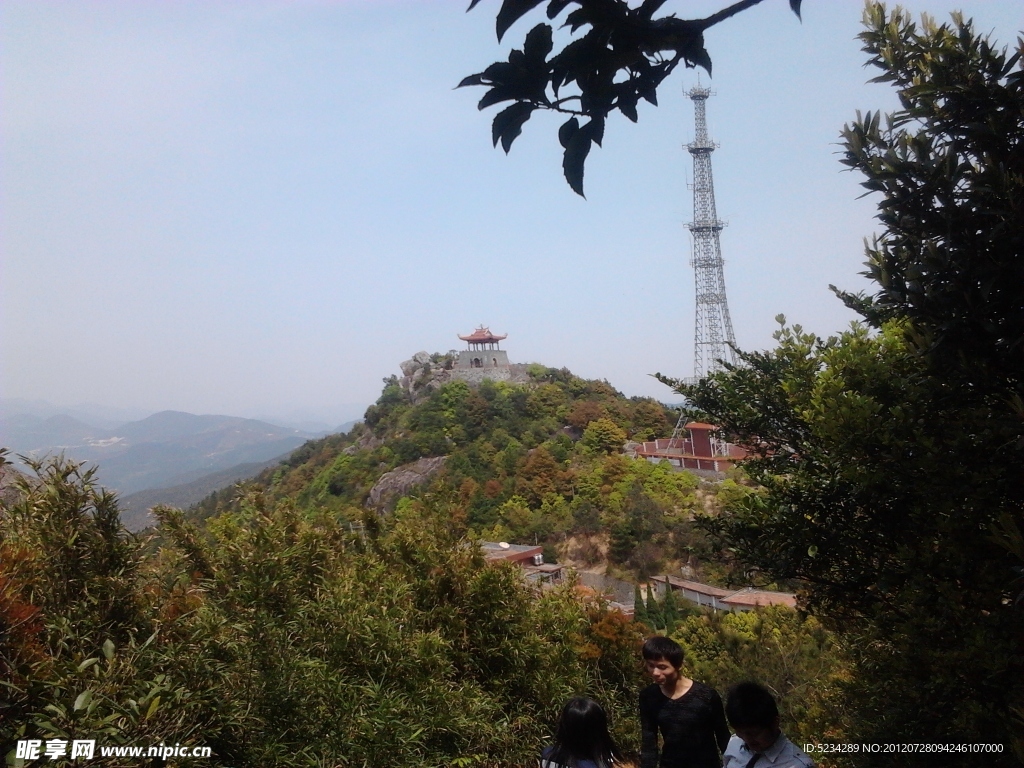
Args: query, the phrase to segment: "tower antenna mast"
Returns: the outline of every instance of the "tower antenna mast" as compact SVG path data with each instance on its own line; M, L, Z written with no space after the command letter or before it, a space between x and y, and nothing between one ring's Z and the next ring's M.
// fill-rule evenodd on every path
M711 159L711 155L717 145L708 137L706 118L706 102L713 91L698 84L685 94L694 102L696 130L695 139L685 146L693 159L693 220L687 225L693 240L691 264L695 272L696 293L693 379L697 380L721 368L721 362L735 363L735 339L727 301L724 274L724 261L721 254L720 233L726 224L717 217Z

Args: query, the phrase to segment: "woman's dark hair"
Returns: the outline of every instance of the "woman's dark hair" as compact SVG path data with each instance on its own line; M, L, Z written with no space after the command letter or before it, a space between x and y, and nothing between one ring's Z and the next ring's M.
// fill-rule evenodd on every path
M725 709L729 723L734 728L769 728L775 724L779 715L775 699L767 688L753 681L745 681L734 686L728 691Z
M677 669L681 668L684 660L684 652L681 646L669 637L661 636L652 636L646 640L642 648L642 655L644 659L650 661L665 660Z
M563 708L559 720L553 749L545 755L545 760L569 768L575 768L584 760L590 760L600 768L608 768L614 760L620 760L620 754L608 730L608 718L600 704L588 698L574 697L567 702Z

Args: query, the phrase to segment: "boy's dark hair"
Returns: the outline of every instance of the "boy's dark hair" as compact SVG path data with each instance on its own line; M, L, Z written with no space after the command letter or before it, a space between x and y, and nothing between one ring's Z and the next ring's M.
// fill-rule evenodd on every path
M663 659L677 669L681 668L684 660L684 652L681 646L669 637L663 636L652 636L645 641L642 650L642 655L645 660L654 661Z
M727 718L733 729L742 728L768 728L774 725L779 714L776 702L769 690L756 682L746 681L735 685L728 691L725 708Z

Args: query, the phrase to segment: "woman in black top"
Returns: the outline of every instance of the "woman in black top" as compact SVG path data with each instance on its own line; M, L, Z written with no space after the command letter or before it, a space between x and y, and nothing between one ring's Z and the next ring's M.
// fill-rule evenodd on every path
M576 697L569 700L563 708L558 725L555 743L543 751L540 763L541 768L610 768L619 761L619 752L608 730L608 718L600 704L588 698Z
M654 683L641 691L639 701L642 734L641 768L719 768L722 763L720 753L724 752L730 737L721 698L713 688L683 676L680 671L683 660L683 649L669 638L657 636L647 639L642 651L646 667ZM658 737L660 731L663 743L660 758L658 754Z

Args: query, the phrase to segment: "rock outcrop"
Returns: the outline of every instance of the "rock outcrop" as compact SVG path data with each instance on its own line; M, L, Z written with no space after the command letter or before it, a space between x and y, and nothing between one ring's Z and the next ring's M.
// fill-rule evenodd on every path
M384 474L371 489L367 501L367 506L380 511L389 511L397 500L416 488L426 483L442 469L447 457L438 457L422 458L414 462L399 467Z
M0 510L10 508L21 500L22 494L18 486L19 481L27 481L34 486L38 481L21 472L9 463L1 463L0 468Z
M518 384L528 384L533 382L528 373L528 364L514 364L497 369L482 368L472 369L459 369L455 361L456 353L450 352L444 355L431 355L422 351L400 364L402 376L399 380L399 384L415 403L419 402L439 387L452 380L462 380L472 385L477 385L484 379L491 379L497 381L507 381Z
M419 351L412 358L401 363L400 367L402 374L399 384L405 392L411 396L415 403L451 379L450 369L453 364L450 355L432 357L426 351Z
M372 451L384 444L384 440L375 436L369 429L366 429L357 439L353 444L348 446L341 451L346 455L353 455L359 451L363 450Z

